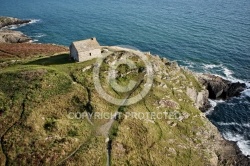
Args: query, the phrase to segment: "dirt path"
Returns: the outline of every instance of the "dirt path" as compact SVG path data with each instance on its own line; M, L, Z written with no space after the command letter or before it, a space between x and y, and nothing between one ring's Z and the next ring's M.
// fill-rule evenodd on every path
M133 93L141 84L143 82L143 78L142 78L131 91L126 97L118 108L117 110L109 121L100 127L99 131L106 139L106 141L105 141L107 145L106 144L107 150L107 164L105 165L110 166L111 166L111 157L112 143L112 139L109 138L109 134L110 130L111 129L113 124L117 118L118 118L121 113L120 111L119 113L120 108L124 106L129 98Z

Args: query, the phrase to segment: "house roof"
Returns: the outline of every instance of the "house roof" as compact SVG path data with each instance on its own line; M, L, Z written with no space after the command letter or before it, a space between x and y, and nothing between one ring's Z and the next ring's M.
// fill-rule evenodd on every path
M73 42L72 45L74 45L78 52L82 52L92 50L100 47L99 43L97 42L96 38L91 38L89 39L78 41Z

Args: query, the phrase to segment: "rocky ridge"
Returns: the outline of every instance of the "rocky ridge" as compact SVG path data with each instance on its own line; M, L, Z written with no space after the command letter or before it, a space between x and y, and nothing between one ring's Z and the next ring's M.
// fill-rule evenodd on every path
M167 80L170 82L175 82L177 86L181 79L188 77L186 74L182 75L181 71L184 71L188 74L193 75L202 87L196 86L192 83L188 86L184 88L181 86L178 88L172 88L179 92L184 92L192 100L195 107L203 112L207 111L211 106L208 99L221 99L225 100L230 98L239 96L242 91L246 89L246 84L238 82L234 83L217 76L209 74L199 74L182 68L178 66L177 62L171 62L165 58L161 58L157 56L149 54L151 56L155 78L157 80ZM250 159L246 156L244 156L238 147L235 142L225 140L221 135L216 127L201 113L201 116L203 119L206 127L210 129L210 131L199 132L195 135L203 135L203 146L207 147L207 149L211 156L209 160L209 165L215 166L220 165L229 165L248 166L250 163ZM171 100L163 98L155 105L159 108L170 107L178 109L179 104ZM165 89L170 88L164 83L160 81L154 86ZM186 119L189 117L189 113L188 116L182 115L178 118L180 122L181 121ZM175 122L169 122L168 124L172 127L175 127L179 124ZM171 68L171 73L166 72L165 68ZM169 75L176 75L176 77L169 79ZM176 153L174 149L171 149L172 153ZM211 139L214 141L211 144ZM183 101L180 98L179 101Z

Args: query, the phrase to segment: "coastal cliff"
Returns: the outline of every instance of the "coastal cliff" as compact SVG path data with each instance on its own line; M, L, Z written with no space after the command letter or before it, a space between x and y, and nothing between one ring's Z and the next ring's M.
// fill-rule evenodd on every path
M152 88L146 96L136 104L121 107L109 103L98 94L93 83L93 70L95 66L96 59L81 63L76 63L70 60L65 48L50 46L58 51L35 54L27 54L24 49L18 52L23 56L6 56L1 59L0 83L0 134L1 140L0 165L14 165L18 164L25 165L104 165L106 161L106 148L103 125L110 119L98 118L101 113L112 114L118 109L120 116L116 119L108 132L108 136L112 141L110 145L112 165L121 165L125 163L129 165L240 165L250 165L249 159L241 154L234 144L223 139L218 131L199 109L204 109L208 107L209 90L207 84L201 84L193 72L180 67L177 63L149 54L144 53L152 64L154 79ZM125 85L131 80L136 80L147 77L144 65L132 50L115 47L103 47L102 52L106 56L103 65L100 69L102 86L112 95L118 98L124 97L119 94L106 83L105 73L107 73L112 62L125 58L130 58L135 62L139 69L130 71L127 67L122 65L118 67L117 80L121 85ZM148 114L164 113L168 115L163 118L141 118L131 117L132 113ZM137 87L131 95L136 95L144 87L143 83ZM4 49L8 46L10 51L11 44L0 47L4 54ZM37 47L37 44L24 44L32 46Z

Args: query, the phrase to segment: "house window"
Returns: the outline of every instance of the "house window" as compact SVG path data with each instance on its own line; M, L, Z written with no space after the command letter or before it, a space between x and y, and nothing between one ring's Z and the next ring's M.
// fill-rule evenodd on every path
M91 56L91 53L88 54Z

